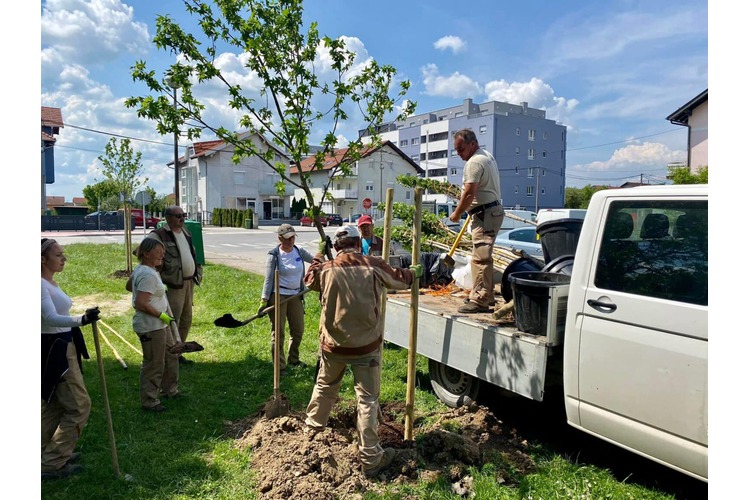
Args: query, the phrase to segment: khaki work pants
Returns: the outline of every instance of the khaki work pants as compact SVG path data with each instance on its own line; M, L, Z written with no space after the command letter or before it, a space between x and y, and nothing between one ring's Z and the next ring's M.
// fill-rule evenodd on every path
M180 337L182 342L186 342L192 324L193 314L193 305L194 281L191 279L184 281L181 289L168 288L167 293L167 299L174 318L177 324Z
M142 407L150 408L160 404L159 395L174 396L179 393L178 385L179 377L179 368L178 355L169 353L168 350L175 342L167 327L138 335L141 342L143 354L143 361L140 372L140 399Z
M502 226L504 215L503 207L497 206L478 214L472 216L471 229L473 247L471 263L471 269L473 284L469 299L483 307L492 307L494 300L494 281L493 248L499 230Z
M299 349L301 344L304 331L304 308L302 297L297 297L280 305L280 316L283 327L280 333L279 366L281 371L285 368L287 363L294 364L300 360L299 355ZM271 322L271 351L273 359L274 346L275 312L273 309L269 314ZM286 323L288 322L290 334L290 341L288 357L285 358L284 350ZM273 296L268 305L273 305ZM286 297L281 295L280 300L284 300Z
M356 356L344 356L325 352L321 352L320 369L306 413L306 424L313 428L321 428L326 426L330 414L337 400L340 385L347 367L351 366L354 378L354 387L357 398L357 425L359 458L365 468L371 468L380 463L383 453L377 432L378 426L379 402L381 378L381 360L382 352L380 348L370 354Z
M86 389L77 358L74 343L70 342L67 346L66 355L69 367L62 380L56 387L51 402L48 404L42 401L41 416L41 466L42 472L53 472L64 466L73 452L89 417L91 406L91 401Z

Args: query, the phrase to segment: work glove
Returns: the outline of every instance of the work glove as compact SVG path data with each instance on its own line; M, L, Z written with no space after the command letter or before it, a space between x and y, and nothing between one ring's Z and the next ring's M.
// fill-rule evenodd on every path
M319 242L318 249L318 254L325 255L327 246L328 244L327 240L322 240Z
M99 320L100 311L97 305L96 307L92 308L86 309L85 313L82 317L82 326L87 325Z
M162 312L159 317L163 322L167 325L174 321L174 318L170 316L167 312Z
M260 301L259 308L256 315L261 316L263 311L268 305L268 299L265 299L261 298Z
M414 272L415 278L420 278L424 273L424 268L422 264L414 264L409 267L409 269L410 269Z

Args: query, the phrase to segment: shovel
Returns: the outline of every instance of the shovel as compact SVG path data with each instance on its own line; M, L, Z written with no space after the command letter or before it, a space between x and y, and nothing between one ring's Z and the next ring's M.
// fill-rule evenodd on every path
M173 354L181 355L185 353L198 352L204 350L204 347L198 343L194 341L182 342L182 341L177 328L176 321L171 321L169 325L169 331L171 332L174 344L166 350L170 353ZM174 315L168 305L167 311L170 316Z
M457 248L467 228L470 223L471 217L467 216L466 220L463 225L458 235L448 253L440 255L440 261L450 269L453 269L455 265L455 261L452 256Z
M237 328L246 325L252 321L268 314L275 309L275 305L271 305L262 310L260 313L256 314L245 320L240 321L234 318L231 313L224 314L223 316L214 320L215 326L227 328ZM290 300L301 296L309 292L311 289L307 289L294 295L285 297L284 299L279 301L280 305Z
M276 268L275 275L274 312L275 316L274 327L274 344L273 357L274 383L273 396L265 403L265 416L270 419L280 416L287 415L290 411L290 404L288 399L280 391L280 376L279 355L281 347L280 340L282 330L285 326L282 322L280 311L279 274L279 270Z

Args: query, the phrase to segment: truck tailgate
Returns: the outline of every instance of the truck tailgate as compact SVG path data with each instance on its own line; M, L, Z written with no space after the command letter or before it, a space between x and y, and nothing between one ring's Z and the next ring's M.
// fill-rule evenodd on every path
M550 347L546 336L536 336L519 331L513 322L495 320L491 314L459 314L456 309L463 303L463 298L449 295L432 295L428 293L419 295L418 314L418 329L416 349L419 354L490 383L535 400L543 400L546 367ZM408 349L411 317L411 297L409 293L388 294L386 314L385 340Z

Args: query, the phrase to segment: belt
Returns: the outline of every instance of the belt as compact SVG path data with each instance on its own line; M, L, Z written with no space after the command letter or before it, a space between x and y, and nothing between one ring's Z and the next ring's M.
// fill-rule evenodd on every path
M481 205L469 210L468 214L473 216L474 215L480 212L482 212L486 210L495 206L497 206L500 204L498 200L494 200L496 201L491 202Z

